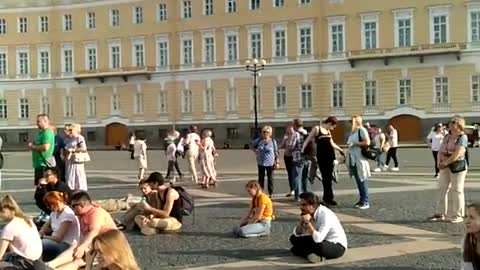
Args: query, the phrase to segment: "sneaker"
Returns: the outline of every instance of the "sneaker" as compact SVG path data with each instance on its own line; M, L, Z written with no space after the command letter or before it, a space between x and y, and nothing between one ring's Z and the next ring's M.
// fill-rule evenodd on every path
M360 205L359 205L358 209L363 210L369 209L370 207L368 203L364 203Z
M316 264L321 263L323 259L319 256L313 253L312 253L307 256L307 260L311 263L315 263Z
M376 168L372 171L377 172L381 172L382 171L381 168Z
M445 216L440 214L437 214L433 215L434 216L428 218L428 221L443 221L445 220Z
M461 217L455 217L457 218L453 218L449 220L449 222L454 224L458 223L462 223L463 222L463 218Z
M358 208L363 204L361 202L357 202L354 206L354 208Z
M287 197L292 197L290 196L294 195L294 191L292 191L288 193L284 196Z
M434 177L435 179L439 179L439 175L437 173Z
M392 171L399 171L399 168L397 167L395 167L390 170Z
M157 229L155 228L144 226L146 227L141 228L141 233L146 236L154 235L158 233Z

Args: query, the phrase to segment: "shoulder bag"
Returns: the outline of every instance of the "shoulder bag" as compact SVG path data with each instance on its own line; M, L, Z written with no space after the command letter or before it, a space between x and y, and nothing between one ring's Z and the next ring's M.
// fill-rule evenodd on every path
M369 146L361 146L361 154L366 158L371 160L375 160L377 156L377 152ZM362 142L363 140L362 136L361 135L361 129L359 129L358 132L359 142Z
M467 170L467 161L465 156L463 159L457 160L449 164L448 166L452 174L453 173L458 173ZM458 137L455 144L458 145L458 142L461 137L465 135L463 135Z

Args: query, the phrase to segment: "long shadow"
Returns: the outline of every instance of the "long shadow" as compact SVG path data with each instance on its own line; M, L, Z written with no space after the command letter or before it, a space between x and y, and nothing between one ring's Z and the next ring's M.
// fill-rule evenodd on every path
M210 256L225 257L235 259L255 259L276 256L274 257L283 256L290 256L291 254L289 250L285 249L237 249L235 250L201 250L185 251L179 250L163 252L163 254L170 255L179 255L192 256L203 255Z

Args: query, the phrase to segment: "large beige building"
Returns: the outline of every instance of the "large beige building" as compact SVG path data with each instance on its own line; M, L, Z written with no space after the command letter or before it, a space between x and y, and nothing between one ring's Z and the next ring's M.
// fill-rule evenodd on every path
M9 143L18 143L34 131L37 113L48 113L58 126L71 122L81 122L90 144L115 144L126 139L128 131L144 131L150 143L159 142L172 127L182 130L192 123L213 129L218 144L227 139L234 144L246 143L253 127L253 78L242 64L246 59L265 58L268 64L258 80L259 122L274 126L277 136L282 135L285 122L297 117L304 119L309 127L325 116L334 115L346 121L352 113L360 113L370 122L382 125L391 122L398 127L401 140L420 140L433 123L457 113L464 115L472 122L480 113L480 1L446 0L409 0L395 1L373 0L51 0L1 0L0 7L0 135ZM348 127L342 124L336 133L336 139L341 141Z

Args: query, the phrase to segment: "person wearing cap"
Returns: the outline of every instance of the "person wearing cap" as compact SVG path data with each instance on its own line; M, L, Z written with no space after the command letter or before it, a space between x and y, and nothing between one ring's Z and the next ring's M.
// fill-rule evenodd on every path
M431 149L434 160L434 169L435 171L434 178L438 178L439 174L439 170L437 162L437 158L438 152L439 151L443 140L445 135L442 131L442 123L441 125L440 123L435 125L433 129L427 137L427 143Z
M328 206L334 206L338 204L334 199L333 187L332 187L334 179L333 174L336 159L335 150L339 151L343 155L344 155L343 151L333 140L331 133L336 127L338 122L337 118L333 116L330 116L318 126L314 127L305 141L302 148L302 153L307 152L309 144L312 142L316 142L316 155L318 167L320 170L322 177L323 191L324 189L323 198L323 203Z

